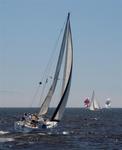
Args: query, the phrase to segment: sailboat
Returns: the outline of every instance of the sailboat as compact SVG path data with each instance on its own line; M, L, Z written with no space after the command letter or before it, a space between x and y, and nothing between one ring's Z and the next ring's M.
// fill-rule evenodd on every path
M90 100L91 99L87 98L84 100L84 104L85 108L89 108L90 104Z
M24 121L19 121L15 122L15 129L20 130L28 131L32 131L33 129L46 128L52 128L57 126L58 122L60 122L61 119L65 110L66 105L67 103L71 85L72 72L73 62L73 51L72 36L70 22L70 13L68 13L67 19L65 27L62 41L59 54L57 65L55 71L54 77L50 88L41 106L37 116L38 116L38 123L36 126L32 127L31 125ZM63 67L63 79L62 83L61 94L58 105L57 106L54 112L50 118L45 121L44 122L44 117L47 113L48 112L49 106L53 98L57 84L60 72L61 72L61 67ZM64 66L63 63L63 59L64 61Z
M90 104L89 109L89 110L93 111L100 110L101 109L99 104L95 98L95 94L94 89L93 91Z
M111 108L111 102L110 98L107 98L106 102L105 103L105 107L107 108Z

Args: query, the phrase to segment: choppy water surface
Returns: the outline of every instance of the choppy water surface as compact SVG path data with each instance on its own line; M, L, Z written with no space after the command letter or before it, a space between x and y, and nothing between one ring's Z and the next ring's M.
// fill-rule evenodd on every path
M70 108L66 109L64 116L58 127L58 129L51 131L43 133L42 132L24 133L18 133L14 131L14 121L18 120L22 115L25 112L33 112L37 111L37 109L13 108L5 108L0 109L0 150L39 150L43 149L48 150L83 150L122 150L122 109L104 109L100 111L96 112L92 112L84 109L74 108ZM50 113L54 110L52 109L51 108Z

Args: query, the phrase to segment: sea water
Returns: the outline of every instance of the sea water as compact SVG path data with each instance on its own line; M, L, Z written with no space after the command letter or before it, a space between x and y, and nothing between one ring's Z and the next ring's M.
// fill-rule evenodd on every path
M15 132L14 127L14 122L18 120L22 117L23 113L26 112L34 113L38 111L38 109L36 108L1 108L0 111L0 150L42 150L40 149L49 150L103 150L122 150L122 109L103 109L99 111L95 112L90 111L82 108L67 108L61 121L59 124L57 129L46 132L41 132L23 133L19 133ZM50 117L54 110L50 109L48 116L49 115Z

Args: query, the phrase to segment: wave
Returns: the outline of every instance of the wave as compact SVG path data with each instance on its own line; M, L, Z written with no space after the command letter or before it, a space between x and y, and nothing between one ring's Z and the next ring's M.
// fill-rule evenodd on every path
M43 133L42 131L42 133L38 133L38 135L68 135L70 133L66 131L61 132L63 131L60 132L56 131L53 132L47 132Z
M46 135L46 133L38 133L38 135Z
M0 143L9 142L10 142L15 140L12 138L0 138Z
M63 131L62 134L64 135L68 135L70 133L66 131Z
M2 131L1 129L0 134L1 135L8 134L10 132L6 131Z

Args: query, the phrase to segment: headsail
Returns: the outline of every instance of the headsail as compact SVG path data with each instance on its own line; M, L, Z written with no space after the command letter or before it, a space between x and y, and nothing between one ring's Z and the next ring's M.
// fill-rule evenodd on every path
M100 107L98 103L95 98L95 92L93 90L91 101L89 108L89 109L94 111L95 110L99 110L100 108Z
M55 91L55 90L57 83L59 75L61 68L61 66L63 59L64 54L66 43L67 32L68 28L67 30L69 22L68 20L70 19L67 19L66 28L65 26L64 34L60 50L60 55L59 53L58 61L55 72L54 78L51 86L45 99L41 106L40 110L38 114L39 116L42 115L46 114L48 110L51 100Z
M69 94L71 83L72 72L73 62L73 50L72 37L70 23L70 14L68 14L66 26L65 43L65 44L64 48L66 52L65 59L65 64L63 77L62 92L60 101L51 119L51 121L60 121L60 119L61 119L66 106Z

